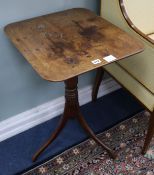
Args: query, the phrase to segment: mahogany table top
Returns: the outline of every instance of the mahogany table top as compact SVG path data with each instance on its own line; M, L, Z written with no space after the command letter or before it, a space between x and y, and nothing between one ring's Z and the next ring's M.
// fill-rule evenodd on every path
M46 80L53 81L63 81L73 77L105 65L110 63L137 53L143 51L143 45L138 41L128 34L109 22L102 18L98 16L90 10L79 8L59 12L22 21L10 24L5 27L5 31L11 40L27 60L38 73L40 76ZM117 59L113 60L112 59L108 62L103 58L109 55L113 55Z

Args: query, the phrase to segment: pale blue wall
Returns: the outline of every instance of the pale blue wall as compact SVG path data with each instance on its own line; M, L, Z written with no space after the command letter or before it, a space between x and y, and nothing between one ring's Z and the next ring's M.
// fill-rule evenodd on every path
M63 83L50 83L43 80L35 73L31 67L25 60L21 55L13 46L5 35L3 31L3 27L7 24L12 22L21 20L32 17L66 9L74 7L83 7L88 8L97 12L99 11L99 0L0 0L0 121L27 110L32 108L36 106L51 100L59 96L63 95L64 92L63 87ZM93 73L91 73L80 76L80 80L79 87L82 87L92 82Z

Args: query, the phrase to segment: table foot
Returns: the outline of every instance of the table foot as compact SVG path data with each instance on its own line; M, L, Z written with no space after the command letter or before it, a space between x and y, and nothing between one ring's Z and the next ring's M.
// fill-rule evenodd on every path
M99 88L100 85L103 78L104 72L103 68L101 67L102 68L98 68L97 70L95 79L92 92L92 101L96 101L97 100L97 96Z
M54 141L66 124L66 123L68 120L69 119L73 119L71 118L76 117L78 111L79 111L78 94L77 88L78 78L76 77L73 78L66 81L65 82L65 103L64 112L60 122L56 130L55 131L43 146L36 152L32 158L32 160L33 162L37 160L37 159L44 150Z
M83 128L87 133L88 135L89 133L89 135L94 141L100 145L107 151L111 158L115 159L117 156L111 149L101 142L102 141L97 138L97 137L88 125L84 118L83 117L81 113L78 115L78 119L80 123Z
M116 158L116 156L111 149L104 144L98 139L94 133L90 128L87 123L84 119L80 111L79 103L78 98L78 93L77 89L78 77L75 77L65 81L65 104L64 113L59 124L59 125L55 131L48 140L34 155L32 159L33 161L37 161L36 160L43 151L54 141L64 127L67 121L73 117L78 119L81 125L88 134L99 144L104 148L106 149L109 154L112 158Z
M35 161L36 161L40 154L54 141L57 137L66 124L66 123L68 120L68 118L66 114L66 110L64 110L64 113L61 119L57 128L53 133L46 143L36 152L32 158L33 163Z

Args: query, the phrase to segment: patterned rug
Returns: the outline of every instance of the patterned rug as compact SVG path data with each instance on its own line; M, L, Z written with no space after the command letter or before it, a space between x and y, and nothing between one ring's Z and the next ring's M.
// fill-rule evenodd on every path
M98 136L105 144L109 146L113 149L118 153L118 158L115 160L110 159L106 151L101 147L96 144L93 140L89 139L55 157L39 166L34 168L23 175L154 175L154 137L151 143L150 147L145 156L141 155L141 149L143 145L148 123L148 112L141 112L131 118L100 134Z

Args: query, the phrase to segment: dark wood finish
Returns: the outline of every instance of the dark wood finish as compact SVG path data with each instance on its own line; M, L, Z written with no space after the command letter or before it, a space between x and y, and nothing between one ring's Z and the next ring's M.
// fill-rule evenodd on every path
M64 113L57 128L48 140L36 153L33 157L34 162L38 157L55 139L64 127L67 121L72 117L77 118L84 129L96 142L106 149L112 158L116 157L112 150L105 145L100 141L89 127L82 115L79 108L78 94L77 87L78 75L103 66L109 63L103 59L105 56L112 55L117 58L115 61L143 51L143 45L132 37L114 25L90 11L86 9L77 8L79 9L72 9L27 20L10 24L5 27L5 31L6 33L14 44L25 57L27 60L43 79L50 81L65 81L65 104ZM100 58L100 64L93 64L92 61Z
M56 130L55 131L48 140L34 155L32 159L33 161L37 161L36 160L41 153L54 141L60 132L64 127L69 118L75 117L80 123L83 128L92 138L95 142L99 144L104 148L106 149L109 154L112 158L116 158L116 154L108 147L99 140L94 133L90 128L82 115L80 109L78 99L78 92L77 87L78 79L79 78L75 77L65 81L65 106L63 115L59 124Z
M103 67L97 69L97 70L95 79L92 91L92 101L96 101L97 100L97 96L100 84L101 84L103 78L104 72L105 71L101 68Z
M118 81L119 84L127 90L132 96L136 98L139 103L145 107L150 113L151 115L149 123L149 127L147 135L145 141L144 146L142 150L142 154L145 154L149 146L151 140L154 134L154 112L149 111L136 97L137 96L132 95L130 91L129 91ZM148 36L143 33L134 25L126 12L124 5L123 0L119 0L119 4L123 15L126 21L131 28L137 33L147 40L153 44L154 44L154 41L148 37ZM95 101L97 97L99 87L102 80L102 74L100 70L100 69L101 68L97 69L97 73L95 79L95 81L93 87L92 96L92 100ZM112 75L108 72L111 75L115 80L114 75ZM127 73L129 72L125 69L125 70ZM132 77L136 79L133 75ZM117 65L121 66L120 64ZM103 73L103 70L102 71Z
M154 110L151 114L149 122L149 125L146 137L142 151L142 154L145 154L146 153L151 141L153 136L154 136Z
M114 25L90 11L86 9L72 9L65 11L47 15L23 21L10 24L5 27L5 31L12 41L29 62L42 78L51 81L62 81L94 69L107 64L109 63L103 59L106 55L111 55L115 56L118 60L134 54L139 52L143 50L143 45L125 32L120 29ZM95 65L90 62L96 59L101 59L102 63Z
M153 136L154 136L154 110L153 112L149 111L149 109L146 108L146 106L141 103L136 96L132 94L129 90L125 88L121 82L117 81L112 74L111 75L109 71L108 73L109 75L115 79L124 89L130 93L130 95L131 95L136 98L136 99L140 104L150 112L151 115L150 116L148 131L145 139L144 145L142 150L142 154L145 154L149 146ZM97 69L97 73L95 79L95 83L100 85L100 83L102 79L100 75L100 71L101 70ZM97 98L98 91L93 88L92 94L94 94L94 96L96 99L92 101L95 101ZM93 87L96 86L94 83ZM99 90L99 85L98 88Z
M147 40L151 43L154 44L154 40L152 39L148 36L149 34L148 35L143 33L142 31L135 26L129 17L129 16L126 11L123 0L119 0L120 7L123 15L126 20L126 21L131 28L138 34L142 36L143 38Z
M145 39L153 44L154 44L154 40L150 38L147 34L145 34L136 27L133 23L129 17L129 16L126 11L123 0L119 0L119 3L122 14L124 17L124 19L131 28L139 35ZM139 79L131 73L128 71L126 67L122 67L122 66L119 62L119 66L123 68L127 73L131 74L131 75L135 80L139 81ZM146 85L147 84L143 81L140 81L141 84L146 88L147 88ZM153 94L153 91L149 89ZM148 33L151 34L153 33Z
M123 1L124 0L119 0L120 7L123 15L126 20L126 21L131 28L137 33L143 37L145 39L151 43L154 44L154 40L149 37L148 35L149 35L154 33L151 33L147 35L148 34L145 34L135 26L129 17L129 16L126 11L125 8ZM148 148L152 138L154 135L154 111L152 112L148 110L149 111L151 115L150 118L148 131L145 141L144 146L142 150L142 154L145 154ZM136 79L134 76L132 77ZM142 84L143 86L145 85L143 84Z

